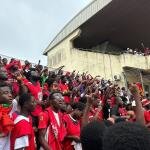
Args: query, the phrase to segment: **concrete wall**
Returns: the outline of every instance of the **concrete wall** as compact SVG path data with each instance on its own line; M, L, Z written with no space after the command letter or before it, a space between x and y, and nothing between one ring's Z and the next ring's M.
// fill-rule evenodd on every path
M71 69L70 66L71 63L70 60L72 56L71 57L72 42L71 42L74 38L80 34L80 30L76 30L75 32L65 39L59 44L54 47L49 53L48 51L47 57L48 55L47 59L48 59L47 63L48 61L48 67L52 68L56 68L62 65L64 65L67 67L64 69L69 70Z
M113 55L98 53L83 51L81 51L72 47L72 42L71 42L74 38L80 34L80 30L77 30L72 34L61 42L61 43L56 46L49 52L48 53L48 66L54 68L56 68L62 65L65 65L65 70L69 71L76 70L77 70L81 72L85 72L87 71L93 75L100 75L105 78L113 80L115 74L116 75L121 75L122 79L121 84L124 84L124 78L122 73L123 71L122 67L127 66L144 69L150 69L150 56L143 56L127 54L123 54L118 56L117 55Z

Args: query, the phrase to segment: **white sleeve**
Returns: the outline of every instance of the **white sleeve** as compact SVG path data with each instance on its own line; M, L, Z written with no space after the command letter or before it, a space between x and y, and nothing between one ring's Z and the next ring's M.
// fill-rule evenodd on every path
M29 140L27 135L16 139L14 149L16 150L17 149L24 148L29 146Z

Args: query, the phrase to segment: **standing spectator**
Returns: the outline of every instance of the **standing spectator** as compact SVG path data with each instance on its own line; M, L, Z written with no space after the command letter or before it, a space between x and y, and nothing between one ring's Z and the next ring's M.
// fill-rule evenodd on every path
M25 60L25 65L22 66L23 71L26 73L28 73L28 72L30 69L30 62L27 60Z
M32 111L32 115L36 117L38 116L38 115L42 110L41 106L40 106L42 99L42 89L39 82L40 80L40 76L38 72L34 69L32 70L31 70L29 79L31 80L23 79L24 86L25 85L29 91L34 97L38 105L36 107L34 111L33 113Z
M11 112L11 108L10 106L12 102L12 96L10 87L6 84L1 82L0 85L0 150L10 150L10 142L9 135L13 127L13 122L10 117L9 114Z
M65 130L65 128L63 122L63 117L61 112L60 111L61 106L63 103L63 98L62 94L58 92L54 92L53 94L52 92L49 99L51 107L47 108L44 113L40 116L39 117L39 127L38 125L39 133L39 139L41 146L44 150L61 150L62 148L62 142L66 133Z
M5 58L2 59L3 66L7 69L8 62L9 61Z
M0 65L2 65L2 57L0 55Z
M0 82L4 82L8 80L8 74L6 69L4 68L6 67L1 66L0 69Z
M97 95L94 95L93 100L93 102L89 113L89 117L90 121L94 119L99 120L103 120L103 115L101 102Z
M37 148L39 148L38 135L39 137L37 129L38 127L38 116L40 112L41 114L42 110L42 106L41 108L42 101L42 97L43 97L42 93L42 89L40 85L40 77L39 73L36 69L32 69L29 73L30 73L29 75L29 79L31 80L23 79L24 86L25 84L24 92L30 92L34 97L37 104L36 107L32 113L33 125L35 129L35 134L36 138Z
M143 99L142 102L144 109L145 109L144 114L145 121L146 125L146 127L150 128L150 101L146 99Z
M32 120L30 116L30 112L34 110L35 106L35 102L34 97L30 94L27 93L20 96L19 100L19 104L21 108L20 114L18 115L14 121L14 128L11 133L11 150L18 150L16 149L22 150L26 149L27 150L35 150L34 133L34 131L32 125Z
M74 103L72 106L73 110L71 113L64 116L64 120L67 133L63 142L63 150L73 150L78 146L80 146L80 133L81 127L80 120L83 114L84 107L85 105L83 103L79 102L78 103Z
M41 76L41 85L43 88L44 84L48 78L48 69L44 69L46 70L43 70L43 72Z
M67 83L67 79L66 76L62 76L61 79L59 86L60 89L63 94L64 98L64 100L66 103L70 103L70 93L69 88Z

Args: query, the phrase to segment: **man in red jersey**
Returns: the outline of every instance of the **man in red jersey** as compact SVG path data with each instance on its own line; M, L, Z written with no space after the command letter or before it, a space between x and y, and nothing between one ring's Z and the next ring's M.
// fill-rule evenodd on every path
M28 90L34 97L38 105L37 105L35 109L32 113L33 116L37 117L38 115L42 110L41 106L40 106L42 99L42 88L41 88L39 80L40 80L40 76L38 72L34 69L32 71L31 69L30 76L30 80L24 79L23 80L24 85L26 86Z
M66 82L67 82L67 80L66 76L62 76L61 79L61 83L59 85L60 90L63 94L64 98L64 100L66 103L70 103L70 93L68 85Z
M70 114L66 114L63 118L65 123L66 131L67 133L63 142L63 150L73 150L78 146L80 146L80 133L81 127L80 120L83 114L83 109L84 111L85 104L84 104L80 102L76 103L75 102L72 106L73 110Z
M35 105L34 97L31 94L27 93L20 96L19 101L20 102L18 102L21 108L20 115L18 115L14 121L14 127L11 133L11 150L35 150L34 133L32 125L32 120L29 114L33 109L34 111Z
M93 96L93 101L89 114L89 121L92 121L94 119L103 120L103 117L102 106L101 102L98 96L96 95Z
M39 72L36 69L32 68L34 69L30 69L29 76L26 77L29 79L24 79L22 80L24 85L24 87L25 87L23 92L30 92L34 97L37 104L36 107L32 113L33 125L35 129L35 133L37 146L37 149L39 149L39 143L37 139L38 139L38 134L37 130L38 124L38 116L42 111L42 109L41 104L43 103L42 100L43 95L42 93L42 89L40 85L40 76Z
M63 117L60 111L61 106L63 103L63 98L62 94L58 92L53 92L55 93L51 93L49 100L50 100L50 107L45 110L45 111L46 112L41 114L43 115L39 116L39 127L38 125L39 133L39 140L41 145L44 150L62 150L62 142L66 133L66 131L63 122Z

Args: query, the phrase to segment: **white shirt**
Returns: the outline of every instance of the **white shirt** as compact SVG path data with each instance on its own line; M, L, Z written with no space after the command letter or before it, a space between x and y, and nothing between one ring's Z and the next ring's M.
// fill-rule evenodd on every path
M15 149L16 150L17 149L24 148L29 146L29 139L28 135L26 135L21 137L20 137L15 140L14 150ZM16 119L14 120L14 124L16 124L21 121L23 120L27 120L25 121L29 122L29 118L21 115L18 115Z
M57 122L57 123L60 127L60 122L58 113L57 113L53 111L53 113Z
M5 136L7 137L0 137L0 150L10 150L10 136Z
M16 99L15 98L12 102L12 109L10 113L9 114L11 118L12 116L12 114L17 111L19 111L18 107L18 103Z
M27 134L26 136L22 136L22 137L16 139L14 148L15 150L18 149L24 148L29 146L29 138Z

